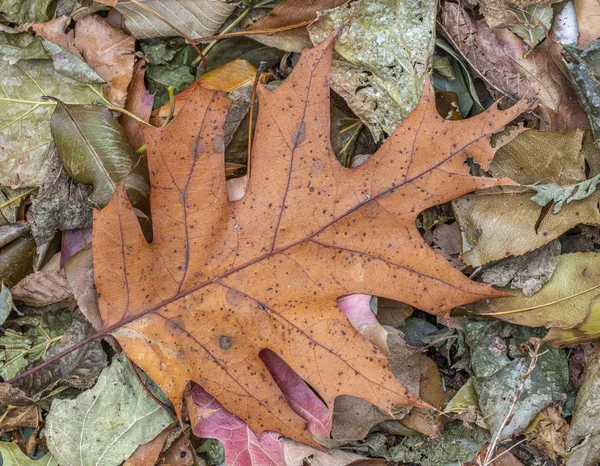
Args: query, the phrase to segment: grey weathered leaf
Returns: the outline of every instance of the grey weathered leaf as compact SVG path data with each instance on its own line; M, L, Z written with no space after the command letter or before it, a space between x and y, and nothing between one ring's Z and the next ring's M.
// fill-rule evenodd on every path
M90 105L72 105L58 101L52 118L51 131L60 157L67 171L72 178L84 184L94 184L94 189L89 199L96 206L103 207L110 199L118 183L127 176L127 191L145 198L148 194L149 188L144 178L136 173L131 173L138 158L131 146L122 128L107 108Z
M600 458L600 392L597 387L600 382L600 352L596 352L588 357L583 380L576 398L572 419L567 437L567 449L566 466L596 466Z
M33 260L35 252L35 243L32 239L24 237L20 237L0 249L0 279L9 287L14 285L24 277L33 271Z
M50 122L51 114L56 104L52 101L42 99L43 96L51 95L67 103L89 103L96 100L101 89L99 84L90 85L79 82L57 71L51 59L45 60L21 60L13 65L4 62L0 68L0 101L2 108L0 115L0 145L3 149L0 153L0 185L10 186L14 188L25 186L38 186L45 177L46 169L46 161L52 145L52 138L50 132ZM13 32L9 33L5 27L0 34L0 43L9 43L17 37L25 37ZM0 49L0 59L4 56Z
M43 40L42 44L44 48L48 53L52 59L54 67L57 71L81 83L92 84L104 83L103 78L99 76L97 72L88 65L81 57L48 40Z
M2 225L0 227L0 248L8 244L12 241L22 236L29 231L29 227L23 223L18 222Z
M9 288L2 282L0 285L0 325L4 324L8 316L12 310L12 306L13 302L11 294Z
M546 38L546 31L550 29L554 15L553 10L551 5L540 6L532 5L525 9L515 12L518 19L519 23L508 27L509 29L518 36L532 49Z
M536 192L535 196L531 197L530 200L543 207L551 203L553 206L553 213L556 214L560 212L564 204L568 204L573 201L579 201L587 198L595 192L597 187L600 182L600 175L598 175L575 185L567 186L560 186L556 184L536 185L531 185L527 186L528 189Z
M513 289L522 289L524 296L529 297L536 293L550 278L558 262L558 256L561 252L560 240L555 240L540 248L520 256L512 257L503 260L499 263L485 269L482 276L483 281L492 285L504 287L509 285Z
M38 193L32 196L32 203L27 212L27 220L35 240L38 245L46 244L53 239L57 230L64 231L90 227L92 222L92 209L87 200L92 190L91 186L83 185L69 177L57 153L56 147L52 147L47 163L46 177L42 182Z
M51 452L60 462L61 466L78 466L97 465L116 466L131 455L137 447L151 440L166 428L173 420L146 392L134 375L128 359L123 354L113 360L112 364L102 372L96 385L72 400L54 400L47 418L46 431L47 444Z
M417 2L399 2L388 0L359 0L348 6L343 6L323 12L308 28L313 44L321 43L332 31L341 30L334 48L342 59L334 60L332 71L332 88L345 99L349 106L368 126L377 140L392 133L396 127L415 107L422 93L429 61L433 54L436 2L432 0Z
M542 345L537 361L516 401L513 414L502 430L500 430L514 400L514 396L522 378L530 368L531 357L522 351L522 346L532 337L542 338L544 332L538 329L516 326L497 321L489 322L468 321L464 326L471 353L471 367L474 374L474 386L478 396L480 408L493 435L505 439L522 432L539 413L553 402L564 401L569 381L567 357L563 350Z
M141 3L193 39L213 35L238 5L234 2L228 2L221 0L141 0ZM138 39L157 37L164 37L177 35L174 30L162 21L129 0L122 0L114 7L125 17L125 23L130 32Z
M45 456L38 460L32 460L24 454L16 443L0 442L0 455L3 462L3 466L60 466L54 457L49 452Z

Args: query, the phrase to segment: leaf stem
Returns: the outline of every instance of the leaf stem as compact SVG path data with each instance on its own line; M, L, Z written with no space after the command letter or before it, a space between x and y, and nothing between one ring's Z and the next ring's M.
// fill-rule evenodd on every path
M167 116L165 120L162 125L163 129L172 119L174 114L175 108L175 104L174 89L176 89L172 86L168 86L169 102L169 111Z
M142 124L143 124L149 127L154 128L154 126L149 123L131 112L123 108L112 105L105 97L92 86L88 85L92 91L98 95L103 101L102 106L114 111L119 112L128 116Z

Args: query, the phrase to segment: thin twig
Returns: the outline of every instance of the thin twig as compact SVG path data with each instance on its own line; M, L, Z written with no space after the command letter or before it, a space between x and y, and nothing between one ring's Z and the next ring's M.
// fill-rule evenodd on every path
M18 200L37 190L38 188L33 188L19 194L0 205L0 211L9 205Z
M176 416L172 408L165 403L161 400L157 398L147 386L141 378L138 372L135 364L128 358L131 368L140 384L149 396L159 405L166 411L168 412L170 416L175 420Z
M152 128L155 128L151 124L141 118L133 113L123 108L115 106L108 101L102 94L102 93L97 91L92 85L88 85L92 91L100 97L103 101L102 105L110 110L114 111L119 112L128 116L140 123Z

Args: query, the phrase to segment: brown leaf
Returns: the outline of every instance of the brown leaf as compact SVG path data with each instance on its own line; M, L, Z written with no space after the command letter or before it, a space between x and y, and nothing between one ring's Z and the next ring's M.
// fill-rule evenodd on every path
M581 50L585 48L595 40L600 37L600 0L574 0L577 17L577 23L579 30L578 46Z
M154 465L157 461L169 434L173 427L172 425L168 427L151 441L138 447L135 451L125 462L122 466L139 466Z
M252 155L252 172L244 199L230 203L224 173L223 126L229 102L222 94L196 86L172 122L164 128L145 129L152 189L154 240L148 245L122 186L104 210L95 212L92 245L100 307L106 330L112 332L135 363L156 380L180 413L183 390L190 379L197 382L228 410L245 421L258 435L268 429L313 445L303 420L290 408L258 355L262 349L271 349L315 389L329 408L341 394L360 397L388 412L398 403L428 407L393 377L387 358L355 330L338 307L335 299L356 291L402 301L436 315L446 315L455 305L501 295L491 287L470 281L427 247L414 224L420 211L476 189L508 183L507 179L470 177L465 153L486 168L495 154L488 137L529 107L525 100L506 111L493 108L465 122L445 121L437 114L432 87L428 85L420 103L377 153L361 166L350 170L339 165L329 143L329 77L333 42L332 38L314 49L305 51L290 77L274 91L259 87L259 112Z
M516 11L521 11L530 6L540 7L554 3L557 3L561 0L468 0L472 3L479 3L481 12L484 16L485 20L490 28L499 28L506 27L520 23L518 16L516 15Z
M287 51L300 52L304 48L309 48L313 45L309 37L306 27L316 20L318 12L334 8L346 4L350 0L285 0L277 5L269 14L263 17L236 35L252 34L253 39L266 45Z
M70 20L69 16L62 16L50 21L42 23L34 23L31 27L36 34L59 45L65 49L76 55L81 56L80 51L75 45L74 37L75 33L74 30L66 31L67 26Z
M30 427L34 429L38 428L42 420L41 409L34 405L24 407L17 407L11 406L3 410L3 414L0 418L0 431L7 432L15 430L21 427Z
M138 60L135 66L132 78L124 108L145 121L149 121L152 111L154 97L147 92L144 82L145 71L143 67L147 63L143 60ZM142 124L136 120L122 113L120 120L124 131L133 148L137 150L145 144L142 129Z
M65 274L64 270L55 270L53 271L40 271L27 276L11 289L13 300L24 302L27 306L42 307L62 301L69 298L73 295Z

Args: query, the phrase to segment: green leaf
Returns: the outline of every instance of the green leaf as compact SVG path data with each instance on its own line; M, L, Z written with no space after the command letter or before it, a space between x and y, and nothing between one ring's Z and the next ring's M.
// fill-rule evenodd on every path
M38 460L33 460L25 455L15 443L4 442L0 442L0 453L3 466L58 466L58 463L50 453L47 454L42 458Z
M474 386L478 396L480 408L493 435L505 439L522 432L539 413L552 403L564 400L568 387L569 375L567 358L564 351L544 344L540 347L538 359L517 399L512 416L500 432L501 427L509 414L514 395L523 377L530 368L531 357L522 351L529 338L540 338L544 336L545 331L512 325L497 321L487 322L466 322L464 327L471 352L471 367L475 377Z
M422 93L430 59L433 54L436 4L434 0L396 2L387 0L360 0L350 4L322 12L317 20L307 28L314 44L323 42L333 31L340 31L334 47L341 58L333 60L332 75L332 88L345 99L349 106L371 130L376 140L391 134L396 127L416 106Z
M122 128L107 108L90 105L72 105L58 101L52 118L51 131L60 157L67 171L71 177L81 183L94 185L94 189L89 199L95 206L102 207L108 203L119 182L129 175L139 157L132 148ZM134 173L127 177L127 188L141 197L148 196L149 187L142 176Z
M33 260L36 249L35 243L31 238L21 237L14 240L0 249L0 280L10 287L14 285L27 275L33 271Z
M192 39L208 36L214 34L237 6L236 2L229 3L218 0L140 0L141 3ZM146 10L136 5L130 0L121 0L115 7L123 16L127 27L133 36L139 39L158 37L166 37L176 35L173 29L164 22L157 18Z
M79 82L56 70L53 60L37 60L20 60L12 65L4 61L0 66L0 133L0 184L15 188L27 186L39 186L45 176L46 161L52 145L52 137L50 131L50 118L56 104L52 101L43 99L44 96L52 96L68 103L90 103L96 100L101 92L101 86L97 84L92 85ZM16 34L4 28L0 30L0 44L19 45L26 48L31 42L31 35L24 33ZM7 59L2 50L0 47L0 58Z
M146 78L149 93L154 94L154 108L159 108L169 101L168 89L170 86L174 87L174 92L178 93L190 86L196 80L193 68L188 65L183 65L167 64L165 65L151 65L146 70Z
M515 12L520 23L507 28L519 37L533 50L539 43L543 41L546 36L546 31L550 29L554 15L552 5L540 6L533 5L524 10Z
M4 283L0 283L0 325L3 325L12 310L13 300L9 288L4 285Z
M172 419L146 392L133 373L128 359L123 354L113 360L113 364L102 372L95 386L72 400L53 400L52 406L47 418L46 429L47 444L51 452L64 466L71 465L86 466L90 465L116 466L129 457L137 447L150 441L172 423ZM146 378L145 384L152 383Z
M44 49L50 56L53 61L53 65L56 70L80 83L95 84L99 84L105 82L86 62L76 55L48 40L43 40L42 45Z
M27 22L44 22L52 19L56 8L57 0L0 0L0 11L9 22L20 24Z

